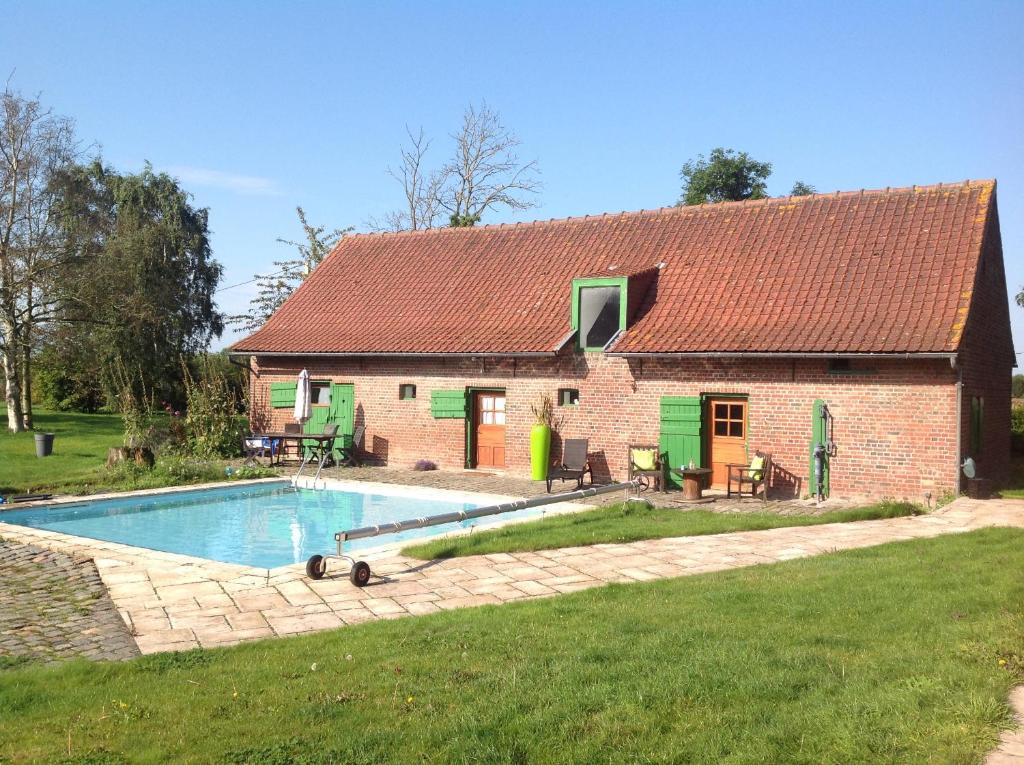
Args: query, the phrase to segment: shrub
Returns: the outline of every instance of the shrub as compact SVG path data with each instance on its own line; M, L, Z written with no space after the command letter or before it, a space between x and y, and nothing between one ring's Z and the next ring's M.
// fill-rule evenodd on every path
M1016 405L1011 408L1011 440L1013 451L1020 453L1024 453L1024 405Z
M430 471L437 470L437 465L432 461L425 459L419 459L412 468L417 471Z
M239 455L242 432L238 415L238 397L223 372L211 364L205 364L202 368L198 379L194 378L187 367L183 364L185 390L187 402L184 426L186 450L193 456L203 458L231 457Z

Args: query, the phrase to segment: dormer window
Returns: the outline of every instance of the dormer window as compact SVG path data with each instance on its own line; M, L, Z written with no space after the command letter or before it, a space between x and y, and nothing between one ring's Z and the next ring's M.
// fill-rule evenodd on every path
M617 333L625 329L627 309L626 291L627 279L622 277L610 278L578 279L573 282L573 308L572 327L578 330L577 341L577 350L600 351L614 338Z

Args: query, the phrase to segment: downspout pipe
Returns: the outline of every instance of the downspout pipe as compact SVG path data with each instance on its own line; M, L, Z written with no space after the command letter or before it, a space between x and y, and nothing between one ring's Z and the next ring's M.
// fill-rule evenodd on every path
M961 466L964 460L962 439L963 429L962 417L963 409L963 367L957 363L957 358L953 357L950 364L957 370L956 395L956 440L953 490L958 495L961 489Z

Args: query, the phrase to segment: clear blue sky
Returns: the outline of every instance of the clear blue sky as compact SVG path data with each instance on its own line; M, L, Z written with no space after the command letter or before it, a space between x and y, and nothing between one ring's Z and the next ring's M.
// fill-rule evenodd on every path
M81 137L101 145L105 160L122 169L138 169L145 160L180 177L200 205L210 207L215 255L225 266L224 286L243 281L290 253L274 239L300 237L293 207L302 204L314 222L363 228L366 220L400 204L399 188L385 171L395 160L407 124L427 130L439 162L468 101L486 99L521 137L523 156L539 160L545 185L539 209L516 215L491 215L485 223L657 207L674 203L679 193L678 169L685 160L719 145L740 149L775 165L768 191L781 195L799 178L825 192L996 177L1010 292L1024 283L1024 2L731 3L583 2L473 3L39 2L7 2L0 27L0 67L24 93L39 93L55 111L75 117ZM245 306L250 287L222 290L218 302L229 313ZM1024 309L1011 306L1017 349L1024 352Z

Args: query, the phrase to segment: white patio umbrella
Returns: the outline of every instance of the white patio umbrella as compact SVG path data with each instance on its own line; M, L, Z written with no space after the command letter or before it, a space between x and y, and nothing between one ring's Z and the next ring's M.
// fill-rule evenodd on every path
M300 373L298 379L295 399L294 416L295 420L303 424L311 418L311 396L309 375L307 370L303 369Z

